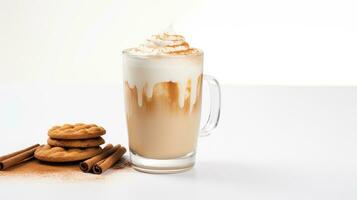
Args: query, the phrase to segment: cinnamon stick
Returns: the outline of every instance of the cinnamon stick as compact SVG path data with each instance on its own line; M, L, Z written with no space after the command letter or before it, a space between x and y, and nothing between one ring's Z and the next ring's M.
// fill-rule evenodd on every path
M113 153L116 149L114 149L112 144L107 144L101 153L95 156L80 163L80 169L84 172L90 172L93 166L100 161L103 160Z
M39 146L39 144L34 144L36 145L33 145L24 149L8 154L0 157L0 161L2 161L6 159L14 156L18 154L22 153L35 147Z
M16 152L3 156L0 159L0 170L3 170L15 165L19 164L25 161L32 159L33 156L35 151L39 145L40 144L37 144L32 146Z
M106 159L104 159L100 161L93 166L93 170L94 172L94 167L95 165L99 165L103 163L105 160Z
M93 172L96 174L100 174L104 172L111 167L119 160L120 160L123 155L125 154L126 150L124 147L119 147L115 152L104 160L99 162L93 166Z

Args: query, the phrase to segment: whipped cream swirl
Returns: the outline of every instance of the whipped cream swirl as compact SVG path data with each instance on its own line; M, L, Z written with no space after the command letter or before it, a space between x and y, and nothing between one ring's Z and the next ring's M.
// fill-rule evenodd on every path
M139 47L130 49L129 51L131 54L138 55L181 55L194 54L199 52L199 50L194 48L191 48L190 46L186 41L184 37L180 35L174 34L167 32L151 36L151 38L147 39L145 43L141 44Z

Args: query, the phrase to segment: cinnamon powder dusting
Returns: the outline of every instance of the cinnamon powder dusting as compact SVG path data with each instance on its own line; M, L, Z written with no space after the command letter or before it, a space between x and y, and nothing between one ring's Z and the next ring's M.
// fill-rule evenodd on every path
M94 175L89 173L84 173L80 170L78 162L72 163L57 163L55 164L51 163L47 163L34 159L23 163L16 166L12 167L0 172L0 177L17 177L21 176L21 177L25 176L46 177L53 177L58 178L64 180L78 180L99 179L103 179L103 176Z

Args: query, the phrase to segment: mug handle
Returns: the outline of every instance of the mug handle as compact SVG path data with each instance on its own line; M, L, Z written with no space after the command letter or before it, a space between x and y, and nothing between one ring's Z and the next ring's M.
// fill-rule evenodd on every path
M221 102L221 91L219 83L213 76L207 75L203 75L203 80L207 82L209 87L210 99L210 110L209 115L207 121L203 127L200 131L200 136L206 136L210 135L213 130L217 127L220 118Z

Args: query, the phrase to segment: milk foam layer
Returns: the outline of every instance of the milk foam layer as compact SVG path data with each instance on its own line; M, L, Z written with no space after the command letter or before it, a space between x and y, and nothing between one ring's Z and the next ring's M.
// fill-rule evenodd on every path
M124 51L123 63L124 69L124 78L128 83L130 88L136 87L137 91L139 107L143 105L143 94L150 98L152 97L155 84L163 82L173 82L179 84L179 93L178 100L180 108L184 107L186 87L190 79L191 83L191 90L189 95L190 111L196 101L198 80L200 75L202 75L203 55L200 50L190 48L188 44L182 36L165 33L159 35L155 35L150 38L147 43L137 48L128 49Z

